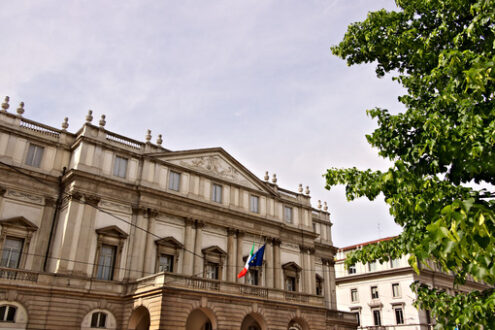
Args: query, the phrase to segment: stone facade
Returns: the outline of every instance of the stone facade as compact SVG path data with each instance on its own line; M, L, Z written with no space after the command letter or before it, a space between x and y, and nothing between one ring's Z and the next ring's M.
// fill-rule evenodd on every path
M420 274L416 273L408 263L408 254L396 260L381 264L379 262L364 264L360 263L346 269L344 263L347 254L360 248L365 245L395 238L389 237L375 241L363 243L339 249L337 255L337 259L335 267L336 275L338 308L358 314L360 322L358 329L391 329L420 330L433 329L435 321L428 311L419 310L413 306L416 296L409 286L414 282L419 281L432 287L440 288L451 294L486 289L486 285L469 280L465 284L454 288L452 275L442 272L436 265L432 264L427 267L420 267Z
M84 125L75 133L69 133L67 118L60 130L22 117L24 110L11 113L7 99L0 114L0 248L2 255L0 266L0 328L31 329L236 329L248 330L283 329L353 329L356 325L354 314L337 311L335 284L334 255L336 251L332 244L330 216L325 207L311 207L309 190L294 192L278 187L276 178L261 180L221 148L175 151L163 148L161 135L154 144L149 130L143 143L106 130L104 115L95 126L90 112ZM236 276L243 267L253 244L258 248L265 243L264 263L239 280Z

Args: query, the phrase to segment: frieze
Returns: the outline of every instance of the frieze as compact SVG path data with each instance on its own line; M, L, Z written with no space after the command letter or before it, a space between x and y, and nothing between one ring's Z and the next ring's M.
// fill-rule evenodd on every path
M132 210L130 206L128 206L116 203L101 200L99 203L99 205L100 207L114 210L118 210L123 212L130 213Z
M40 205L44 205L44 201L43 197L22 192L18 191L10 190L10 188L7 192L6 197L17 200L25 201L31 203L39 204Z
M202 156L197 158L191 159L181 160L180 165L187 167L193 168L206 173L210 174L244 185L252 187L254 186L235 168L228 163L218 155L211 155L209 156Z

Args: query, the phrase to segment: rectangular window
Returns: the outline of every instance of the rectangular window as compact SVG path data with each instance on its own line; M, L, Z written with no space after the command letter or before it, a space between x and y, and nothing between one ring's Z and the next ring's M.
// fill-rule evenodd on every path
M404 324L404 321L402 308L395 308L396 325L397 324Z
M372 286L371 289L371 295L372 299L378 299L379 297L377 286Z
M96 312L92 314L91 324L91 328L106 328L106 313L100 312Z
M103 244L100 250L100 254L98 264L97 275L97 279L106 280L113 280L114 260L115 262L116 246L107 245Z
M378 310L373 310L373 314L374 324L376 326L381 326L381 318L380 311Z
M429 310L426 310L425 312L426 322L427 324L431 324L431 315Z
M320 295L319 296L323 295L323 282L321 278L317 277L316 278L316 295Z
M398 268L399 266L399 259L391 259L390 262L390 267L393 268Z
M313 232L317 233L317 230L316 223L312 223L313 228Z
M293 211L292 207L285 206L284 209L284 219L286 223L292 224L293 222Z
M173 272L173 266L174 258L172 255L162 254L161 253L159 260L159 272Z
M24 243L23 239L14 238L10 237L7 237L4 242L2 253L2 257L0 266L4 267L13 268L18 268L19 266L22 251L23 243Z
M125 178L127 169L128 160L129 159L118 156L115 157L115 158L113 175L118 177Z
M393 297L395 298L400 297L400 288L399 283L393 283L392 285L392 289Z
M223 202L222 201L222 186L217 184L213 184L212 189L212 201L219 203Z
M354 265L350 265L348 268L348 274L356 274L356 266Z
M254 213L259 213L259 197L257 196L251 195L250 198L250 211Z
M30 144L26 158L26 165L27 165L39 168L41 163L42 156L44 151L44 147L38 146L39 145Z
M257 269L249 269L249 271L247 275L247 284L254 285L259 285L258 277L259 273Z
M286 279L286 290L289 291L296 291L296 281L295 277L291 276L287 276Z
M215 263L208 262L206 265L206 278L211 279L218 280L219 270L219 265Z
M180 189L180 177L181 177L180 173L174 172L175 171L170 171L169 174L169 182L168 187L170 190L179 191Z
M358 325L357 323L358 326L362 325L360 323L360 313L358 312L354 312Z
M351 302L357 302L359 300L358 295L358 290L356 289L351 289Z
M377 265L376 261L372 261L374 262L371 262L368 264L368 268L370 272L378 270L377 269Z

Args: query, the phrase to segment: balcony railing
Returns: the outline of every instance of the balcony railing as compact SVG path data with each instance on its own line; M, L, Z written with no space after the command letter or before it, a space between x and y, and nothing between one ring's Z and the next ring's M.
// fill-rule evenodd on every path
M264 299L276 300L295 303L301 303L319 306L325 306L324 297L300 292L288 292L283 290L258 286L241 284L202 278L194 276L189 276L172 273L160 273L140 279L128 286L127 290L128 294L133 294L145 291L152 287L162 286L172 288L181 288L205 291L218 292L228 294L257 297Z
M19 269L7 268L0 268L0 279L14 280L18 281L22 281L37 282L38 280L38 273Z

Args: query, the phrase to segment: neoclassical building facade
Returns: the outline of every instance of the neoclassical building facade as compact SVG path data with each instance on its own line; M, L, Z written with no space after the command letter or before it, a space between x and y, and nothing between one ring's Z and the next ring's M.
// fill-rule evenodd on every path
M174 151L163 148L161 135L154 144L149 130L143 143L105 129L105 116L94 124L91 111L87 116L85 124L75 133L69 132L66 118L60 130L25 118L23 103L13 112L6 97L0 112L0 249L2 253L0 264L0 329L178 329L196 330L225 329L262 330L354 329L357 325L354 314L338 311L336 301L334 259L336 251L332 244L330 219L326 205L312 208L308 189L295 192L279 187L275 176L259 179L221 148ZM236 276L243 267L254 242L256 249L265 244L263 266L251 268L247 275L239 280Z

